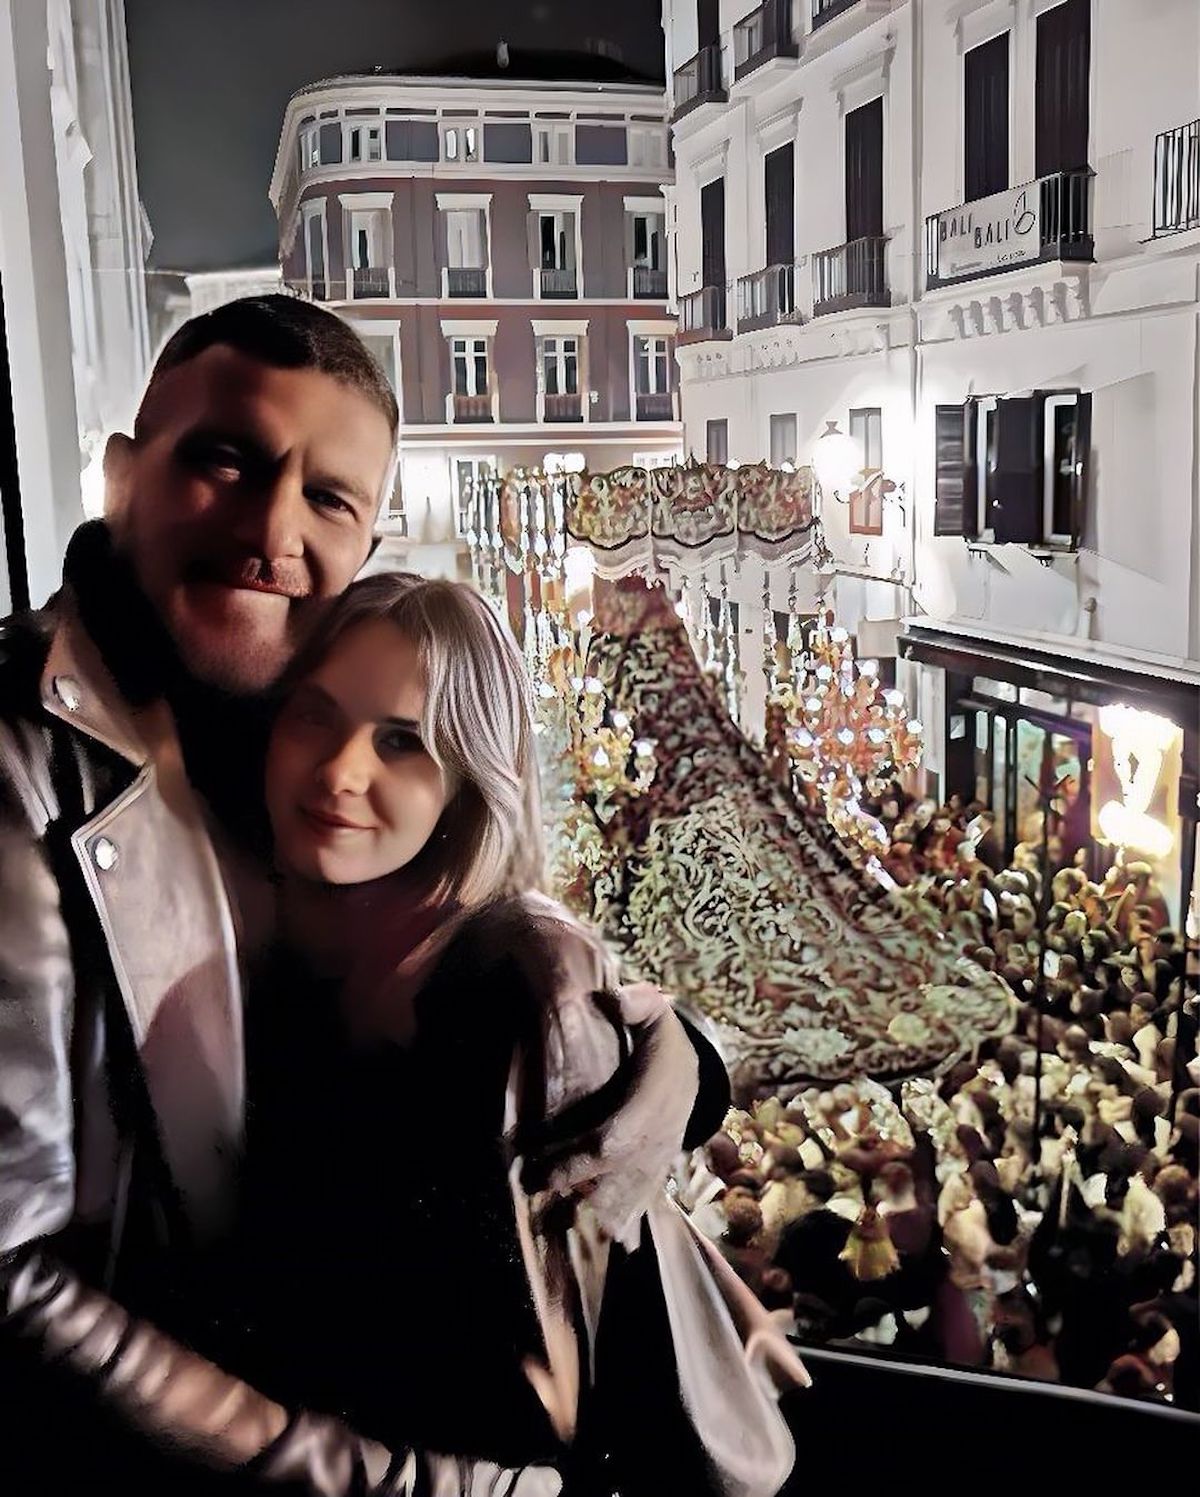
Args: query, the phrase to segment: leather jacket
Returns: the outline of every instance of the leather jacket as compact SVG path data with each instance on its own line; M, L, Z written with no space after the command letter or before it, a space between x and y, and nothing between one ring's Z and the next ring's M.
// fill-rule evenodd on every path
M43 611L0 624L0 1438L6 1491L23 1494L77 1491L103 1470L106 1484L123 1492L284 1491L333 1497L356 1493L489 1490L488 1471L387 1450L324 1416L286 1409L190 1349L203 1333L196 1285L228 1225L243 1122L242 998L232 911L197 797L189 785L170 711L161 701L130 707L81 621L77 595L67 585Z

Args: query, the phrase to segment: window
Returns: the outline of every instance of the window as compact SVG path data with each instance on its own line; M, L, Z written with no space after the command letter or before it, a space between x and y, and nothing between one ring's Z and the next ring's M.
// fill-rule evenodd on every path
M457 535L465 537L470 529L474 515L482 521L482 506L476 507L476 490L499 473L495 456L452 458L452 467L456 500L456 517Z
M379 210L352 210L350 214L350 247L352 268L359 269L384 266L389 262L384 252L385 232L385 217Z
M772 414L769 419L770 435L770 462L772 467L778 468L785 462L794 463L796 459L797 443L797 419L795 414Z
M320 166L320 137L318 125L312 125L301 130L300 135L301 170L308 170Z
M635 353L635 393L639 395L668 394L669 389L668 339L664 336L637 336L634 343Z
M706 459L709 464L724 465L728 460L728 423L726 419L707 420L706 427Z
M856 408L849 412L849 435L861 454L861 466L866 476L850 495L849 510L849 530L851 534L878 535L883 534L883 518L881 412L878 408Z
M544 393L548 395L577 395L579 390L578 376L579 344L577 336L564 337L547 337L542 339L542 376Z
M484 256L484 216L481 209L455 209L446 211L447 263L451 268L462 269L484 268L486 262Z
M1005 32L986 43L967 52L964 59L964 193L967 203L1000 192L1009 185L1009 33Z
M573 267L574 257L574 215L566 212L542 212L538 216L538 242L539 264L542 269L565 270Z
M349 127L347 160L353 162L382 160L382 125L357 125Z
M443 130L443 159L448 162L475 162L479 160L479 132L477 124L446 126Z
M632 217L632 262L635 267L659 270L665 268L665 214L635 213Z
M1090 98L1090 24L1091 0L1069 0L1040 14L1037 19L1035 97L1035 174L1039 177L1088 166Z
M935 535L960 534L995 544L1078 546L1084 520L1090 436L1091 396L1077 391L1037 391L1028 396L975 397L962 406L938 406L936 416Z
M326 218L323 199L317 204L304 206L304 237L306 264L310 295L319 300L324 299L327 293L326 268Z
M789 142L764 156L764 201L766 236L766 266L791 265L794 261L794 142Z
M631 125L628 132L628 164L632 167L642 167L656 169L666 167L666 136L664 130L658 127Z
M566 122L554 124L536 124L534 128L534 159L539 165L572 165L572 126Z
M451 339L453 393L457 396L486 396L489 392L488 347L486 338L455 337Z

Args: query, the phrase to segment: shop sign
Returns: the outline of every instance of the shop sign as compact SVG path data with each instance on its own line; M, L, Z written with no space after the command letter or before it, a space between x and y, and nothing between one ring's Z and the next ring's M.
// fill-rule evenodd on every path
M946 211L933 219L930 278L938 282L958 280L1037 260L1041 254L1040 185L1037 181Z

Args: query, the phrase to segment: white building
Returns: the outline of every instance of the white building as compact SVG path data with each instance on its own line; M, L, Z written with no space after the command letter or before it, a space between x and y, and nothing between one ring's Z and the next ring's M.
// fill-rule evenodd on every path
M10 567L0 569L0 609L26 593L38 604L58 585L65 542L99 492L101 455L107 435L128 425L145 378L150 347L143 272L150 236L138 196L123 0L0 0L0 122L8 148L0 159L0 257L20 501L18 512L12 479L4 485ZM10 587L10 569L21 573Z
M1028 833L1037 798L1023 777L1073 765L1086 799L1099 750L1098 706L1117 699L1163 713L1183 728L1182 773L1165 768L1156 815L1194 822L1200 650L1200 4L1188 0L767 0L665 0L677 175L670 225L680 318L681 403L687 449L719 458L809 461L828 421L854 437L864 462L900 485L881 501L823 502L824 522L839 572L829 594L842 622L877 648L898 618L901 682L920 697L936 786L993 802L1013 841ZM758 580L744 579L744 632L753 637Z

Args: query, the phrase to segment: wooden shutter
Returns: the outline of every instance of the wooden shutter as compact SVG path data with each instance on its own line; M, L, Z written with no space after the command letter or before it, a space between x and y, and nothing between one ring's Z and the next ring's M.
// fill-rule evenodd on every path
M702 280L704 286L723 288L725 284L725 182L723 176L704 185L701 190L701 226Z
M767 266L791 264L794 260L794 143L789 142L764 156L764 186L766 237L766 262Z
M964 61L964 125L965 199L969 202L998 192L1009 186L1009 66L1010 34L1006 32L967 52Z
M934 533L939 536L964 534L965 436L965 407L958 405L938 405L935 411L935 510Z
M1034 544L1042 540L1044 401L1037 397L1015 397L998 400L996 412L996 500L991 510L996 543Z
M697 0L698 38L698 47L701 49L720 42L720 7L719 0Z
M848 241L883 235L883 99L878 98L846 115L845 152L846 236Z
M1090 0L1067 0L1062 4L1042 13L1037 20L1035 103L1035 170L1038 177L1087 166L1089 151Z
M1087 502L1089 489L1090 467L1092 398L1090 393L1082 392L1078 394L1074 437L1071 515L1072 521L1071 547L1076 550L1082 543L1088 516Z

